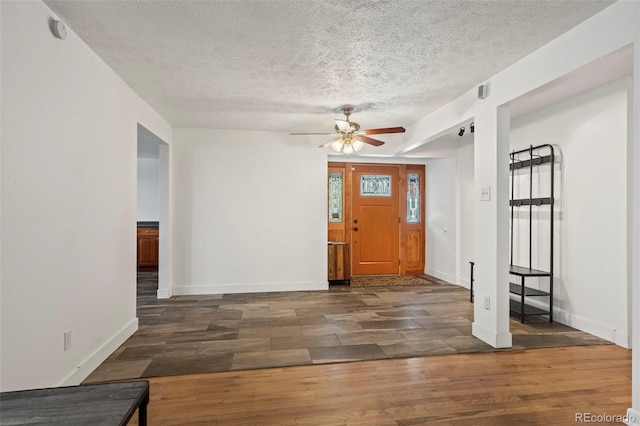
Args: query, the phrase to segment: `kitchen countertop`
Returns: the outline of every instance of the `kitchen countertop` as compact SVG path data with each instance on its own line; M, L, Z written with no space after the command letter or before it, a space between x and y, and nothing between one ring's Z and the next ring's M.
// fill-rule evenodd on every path
M157 221L138 221L137 223L137 227L140 228L159 228L159 222Z

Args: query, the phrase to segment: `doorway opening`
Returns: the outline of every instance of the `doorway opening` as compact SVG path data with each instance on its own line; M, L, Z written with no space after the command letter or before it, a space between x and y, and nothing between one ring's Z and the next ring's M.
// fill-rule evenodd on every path
M168 275L168 235L168 213L169 209L168 200L168 164L169 146L159 138L143 126L138 123L137 134L137 189L136 266L138 290L138 298L142 297L165 298L170 297Z

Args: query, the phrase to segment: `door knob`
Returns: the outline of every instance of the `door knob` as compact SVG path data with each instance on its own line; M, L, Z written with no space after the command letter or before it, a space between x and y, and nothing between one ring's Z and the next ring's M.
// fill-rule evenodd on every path
M354 227L353 229L354 231L358 231L358 227Z

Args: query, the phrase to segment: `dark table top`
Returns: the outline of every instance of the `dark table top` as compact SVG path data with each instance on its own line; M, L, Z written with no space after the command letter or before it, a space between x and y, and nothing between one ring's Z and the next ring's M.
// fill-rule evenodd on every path
M86 425L126 425L136 410L149 395L149 381L135 381L133 382L110 383L30 390L0 393L0 425L17 425L21 424L38 425L65 425L69 426Z
M137 228L159 228L159 222L155 221L138 221L137 224Z

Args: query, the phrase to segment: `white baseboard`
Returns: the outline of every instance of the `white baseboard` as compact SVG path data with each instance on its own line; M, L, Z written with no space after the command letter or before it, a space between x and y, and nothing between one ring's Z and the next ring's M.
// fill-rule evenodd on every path
M567 312L561 309L554 307L553 313L554 315L554 321L598 337L613 343L626 349L631 349L631 334L628 332L621 332L609 326L595 322ZM544 309L548 309L547 304L532 298L528 298L526 302L532 306Z
M460 286L465 288L470 289L470 281L471 280L459 277L458 277L456 282L453 283L456 284Z
M447 273L426 268L425 270L425 274L432 276L441 280L443 280L453 284L456 284L457 281L455 276Z
M160 299L169 299L171 296L172 295L170 289L158 289L157 292L157 298Z
M640 426L640 411L630 408L627 410L626 417L624 423L628 426Z
M71 386L78 385L87 377L120 346L131 336L138 330L138 318L134 318L126 325L84 360L60 382L58 386Z
M472 325L472 335L476 337L495 348L508 348L512 347L512 333L497 333L482 326L475 322Z
M251 293L266 292L295 291L307 291L328 290L329 286L328 281L320 282L301 282L279 283L241 283L189 286L185 285L181 286L173 286L172 291L173 295L194 295L217 294Z
M600 324L584 318L561 311L556 311L554 308L554 320L557 318L559 322L574 328L604 339L624 348L629 349L631 348L631 335L628 333L621 332L606 325Z

